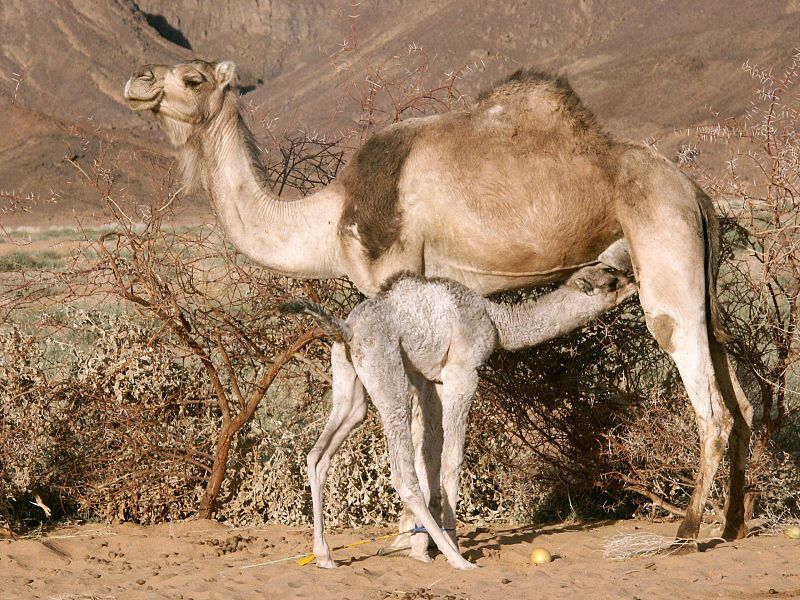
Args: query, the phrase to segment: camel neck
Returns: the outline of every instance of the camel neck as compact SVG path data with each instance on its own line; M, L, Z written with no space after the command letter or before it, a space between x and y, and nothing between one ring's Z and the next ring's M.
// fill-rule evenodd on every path
M254 143L234 99L230 99L197 140L196 157L186 154L185 161L197 160L203 186L209 192L215 212L226 235L236 248L252 260L277 273L302 278L324 278L340 276L337 233L342 202L334 184L302 199L282 200L270 192L265 172ZM192 164L187 169L191 178Z

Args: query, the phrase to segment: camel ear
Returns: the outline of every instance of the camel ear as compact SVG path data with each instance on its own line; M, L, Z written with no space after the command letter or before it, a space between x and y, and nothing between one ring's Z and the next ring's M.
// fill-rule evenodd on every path
M219 87L226 87L235 85L236 81L236 65L230 61L222 61L217 64L215 68L215 77L218 83Z

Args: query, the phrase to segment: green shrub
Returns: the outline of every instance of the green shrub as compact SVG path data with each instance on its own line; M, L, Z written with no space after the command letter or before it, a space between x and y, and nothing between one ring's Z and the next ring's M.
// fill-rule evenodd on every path
M62 262L62 257L56 252L52 250L28 252L17 251L4 254L0 254L0 272L9 272L25 270L31 270L52 269L61 266Z

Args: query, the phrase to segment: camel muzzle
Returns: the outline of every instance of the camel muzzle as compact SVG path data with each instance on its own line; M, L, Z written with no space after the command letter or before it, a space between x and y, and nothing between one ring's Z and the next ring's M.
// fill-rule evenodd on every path
M164 76L168 69L166 67L158 65L144 65L137 70L126 83L124 90L124 98L128 101L129 106L132 110L141 111L155 108L161 101L163 94L162 84Z
M139 111L151 109L157 106L162 99L163 91L159 86L154 89L153 80L148 81L135 78L131 78L126 83L124 91L124 97L128 102L129 108Z

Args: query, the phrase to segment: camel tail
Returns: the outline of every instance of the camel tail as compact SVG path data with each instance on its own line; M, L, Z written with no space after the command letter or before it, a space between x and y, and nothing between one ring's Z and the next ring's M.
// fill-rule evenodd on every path
M698 203L701 215L705 248L706 293L708 333L721 344L726 344L733 341L733 337L727 333L722 325L716 286L718 270L719 253L718 230L718 222L712 208L710 199L702 191L698 190Z
M353 336L352 330L348 324L334 315L322 306L318 304L305 299L296 299L284 303L280 305L279 309L282 314L307 314L313 318L326 335L349 346Z

